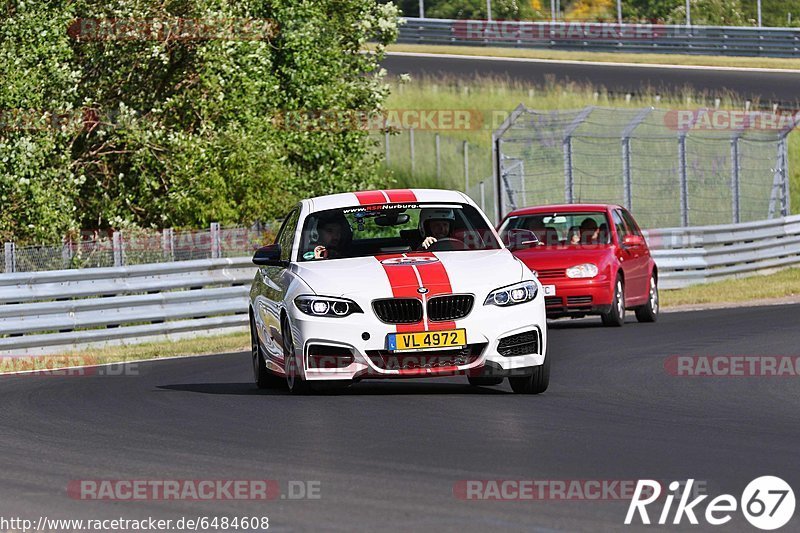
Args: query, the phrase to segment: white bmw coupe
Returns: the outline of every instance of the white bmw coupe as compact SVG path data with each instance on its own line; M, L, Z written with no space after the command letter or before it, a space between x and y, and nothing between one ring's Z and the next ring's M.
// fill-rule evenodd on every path
M546 355L547 337L544 300L541 286L532 272L508 250L484 214L468 196L456 191L412 189L343 193L303 200L286 217L274 244L258 249L252 261L259 267L250 294L250 322L253 370L259 388L288 387L292 393L304 393L324 384L348 384L368 378L393 379L465 375L473 386L499 385L507 377L514 392L539 394L548 388L550 360ZM537 246L535 234L520 229L515 245Z

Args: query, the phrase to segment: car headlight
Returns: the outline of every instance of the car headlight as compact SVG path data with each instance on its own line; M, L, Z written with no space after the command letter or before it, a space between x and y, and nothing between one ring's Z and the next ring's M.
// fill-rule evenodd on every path
M596 265L591 263L586 263L567 268L566 273L567 277L572 278L592 278L598 275L598 269Z
M354 302L348 299L320 296L302 295L295 298L295 304L299 310L308 315L314 316L337 317L345 317L355 313L363 313L363 310Z
M536 296L538 291L538 287L534 281L526 281L509 286L497 289L491 292L485 300L484 305L510 306L527 302L533 300Z

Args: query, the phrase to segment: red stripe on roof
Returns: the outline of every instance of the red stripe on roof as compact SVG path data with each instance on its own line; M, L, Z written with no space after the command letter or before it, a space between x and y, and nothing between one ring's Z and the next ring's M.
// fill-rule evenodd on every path
M359 201L361 205L386 204L386 197L382 191L360 191L354 193Z
M416 202L417 200L416 195L409 189L396 189L394 190L388 190L384 191L389 198L390 202L395 203L403 203Z

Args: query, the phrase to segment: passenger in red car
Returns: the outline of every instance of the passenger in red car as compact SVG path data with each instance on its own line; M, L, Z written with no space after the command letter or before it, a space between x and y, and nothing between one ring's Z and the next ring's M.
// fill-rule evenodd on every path
M597 222L592 218L585 218L581 224L580 229L580 240L581 244L597 244L599 235L599 228Z

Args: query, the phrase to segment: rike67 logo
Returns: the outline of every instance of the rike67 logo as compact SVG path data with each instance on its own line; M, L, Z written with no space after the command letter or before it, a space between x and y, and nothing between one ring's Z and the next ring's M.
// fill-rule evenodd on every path
M722 494L705 503L705 512L701 514L700 507L709 495L699 495L690 501L694 479L688 479L681 493L678 493L683 484L675 480L669 484L669 492L663 500L663 506L656 523L660 525L679 525L685 517L690 524L698 525L698 514L709 524L715 526L728 523L739 508L751 525L762 530L775 530L787 524L793 516L796 502L793 490L783 479L773 476L762 476L751 481L744 490L739 501L731 494ZM639 480L625 518L625 525L632 525L637 514L643 525L652 524L647 508L662 497L662 485L656 480ZM677 497L678 503L672 516L672 504ZM650 511L657 511L656 505L652 505Z

